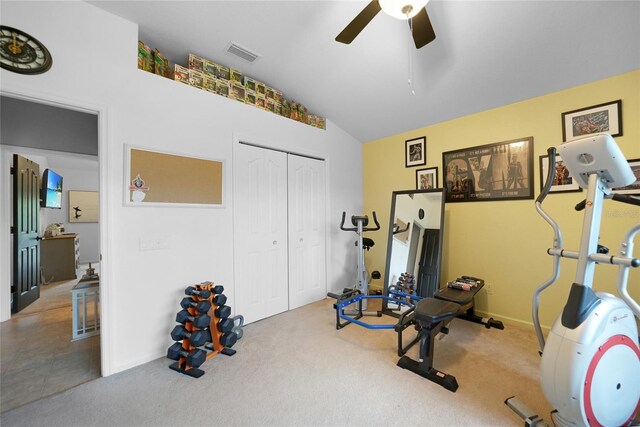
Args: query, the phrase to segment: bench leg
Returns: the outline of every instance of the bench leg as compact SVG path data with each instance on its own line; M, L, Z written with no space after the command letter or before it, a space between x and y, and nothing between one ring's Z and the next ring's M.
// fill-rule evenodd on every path
M449 390L455 392L458 388L457 380L454 376L441 372L433 368L433 358L435 338L441 330L443 326L442 321L436 325L424 326L420 333L422 340L420 344L420 362L414 360L405 355L398 361L397 366L411 371L431 381L436 383Z

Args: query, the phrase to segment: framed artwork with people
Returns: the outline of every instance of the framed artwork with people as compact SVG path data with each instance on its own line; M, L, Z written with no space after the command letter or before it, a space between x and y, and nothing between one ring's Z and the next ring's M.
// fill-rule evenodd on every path
M457 202L510 200L523 199L533 199L533 137L525 137L517 139L479 146L471 147L443 153L443 185L446 189L445 197L446 203Z
M555 163L554 167L555 171L554 179L549 193L570 192L577 192L582 191L582 189L573 178L570 173L560 155L556 154ZM549 172L549 155L543 155L539 157L540 173L540 191L542 191L546 183Z
M426 165L426 137L422 137L416 138L405 141L405 166L409 167Z
M598 133L607 133L614 137L623 135L622 130L622 121L621 100L618 100L562 113L562 123L563 141L566 141Z
M438 188L438 167L432 167L428 168L420 169L416 170L416 189L421 190L426 190L431 189Z

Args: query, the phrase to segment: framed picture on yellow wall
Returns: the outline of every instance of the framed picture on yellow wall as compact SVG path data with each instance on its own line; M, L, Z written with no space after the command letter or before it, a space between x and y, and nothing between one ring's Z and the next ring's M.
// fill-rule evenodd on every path
M416 138L405 141L405 166L409 167L426 165L426 137L422 137Z
M549 193L556 192L554 193L563 192L580 192L582 189L575 180L574 180L560 155L556 154L555 165L555 173L553 182ZM549 155L543 155L539 157L540 173L540 191L542 192L547 180L549 173Z
M622 121L621 100L618 100L562 113L562 123L563 141L567 141L597 133L608 133L612 136L622 136Z
M526 137L518 139L462 149L443 153L443 185L446 189L445 197L446 203L527 199L533 199L534 190L533 173L533 137Z
M438 187L438 168L436 167L421 169L416 170L416 189L421 190L433 189Z
M640 158L638 159L634 159L628 160L630 166L636 178L635 182L627 186L620 188L613 189L613 193L630 195L633 196L640 196Z

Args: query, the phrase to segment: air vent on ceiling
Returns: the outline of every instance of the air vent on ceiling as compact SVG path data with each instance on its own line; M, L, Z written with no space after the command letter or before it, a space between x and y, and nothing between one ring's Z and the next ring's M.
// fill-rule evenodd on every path
M230 42L226 50L230 53L239 57L249 62L253 62L258 59L259 59L261 55L252 51L233 42Z

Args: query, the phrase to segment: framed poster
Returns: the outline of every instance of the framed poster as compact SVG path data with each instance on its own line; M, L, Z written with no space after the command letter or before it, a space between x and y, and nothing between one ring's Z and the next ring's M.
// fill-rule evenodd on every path
M549 192L551 193L564 192L579 192L583 190L573 178L570 173L560 155L556 154L555 161L555 174L553 183ZM540 191L542 192L548 176L549 174L549 155L544 155L539 157L540 175Z
M462 149L443 153L443 168L445 192L445 199L447 203L456 202L486 201L528 199L533 199L533 137L527 137L518 139Z
M613 189L613 193L630 195L633 196L640 196L640 158L638 159L634 159L628 160L630 166L636 178L635 182L627 186L620 188Z
M622 123L621 100L611 102L562 113L562 122L563 142L597 133L608 133L612 136L622 136Z
M417 166L426 165L426 137L421 137L405 141L405 167L410 167Z
M129 146L125 146L125 206L166 206L223 207L223 161L181 155Z
M97 223L99 220L99 193L96 191L84 191L70 190L68 193L68 198L69 210L68 208L69 223Z
M416 170L416 189L421 190L433 189L438 187L438 168L436 167L421 169Z

